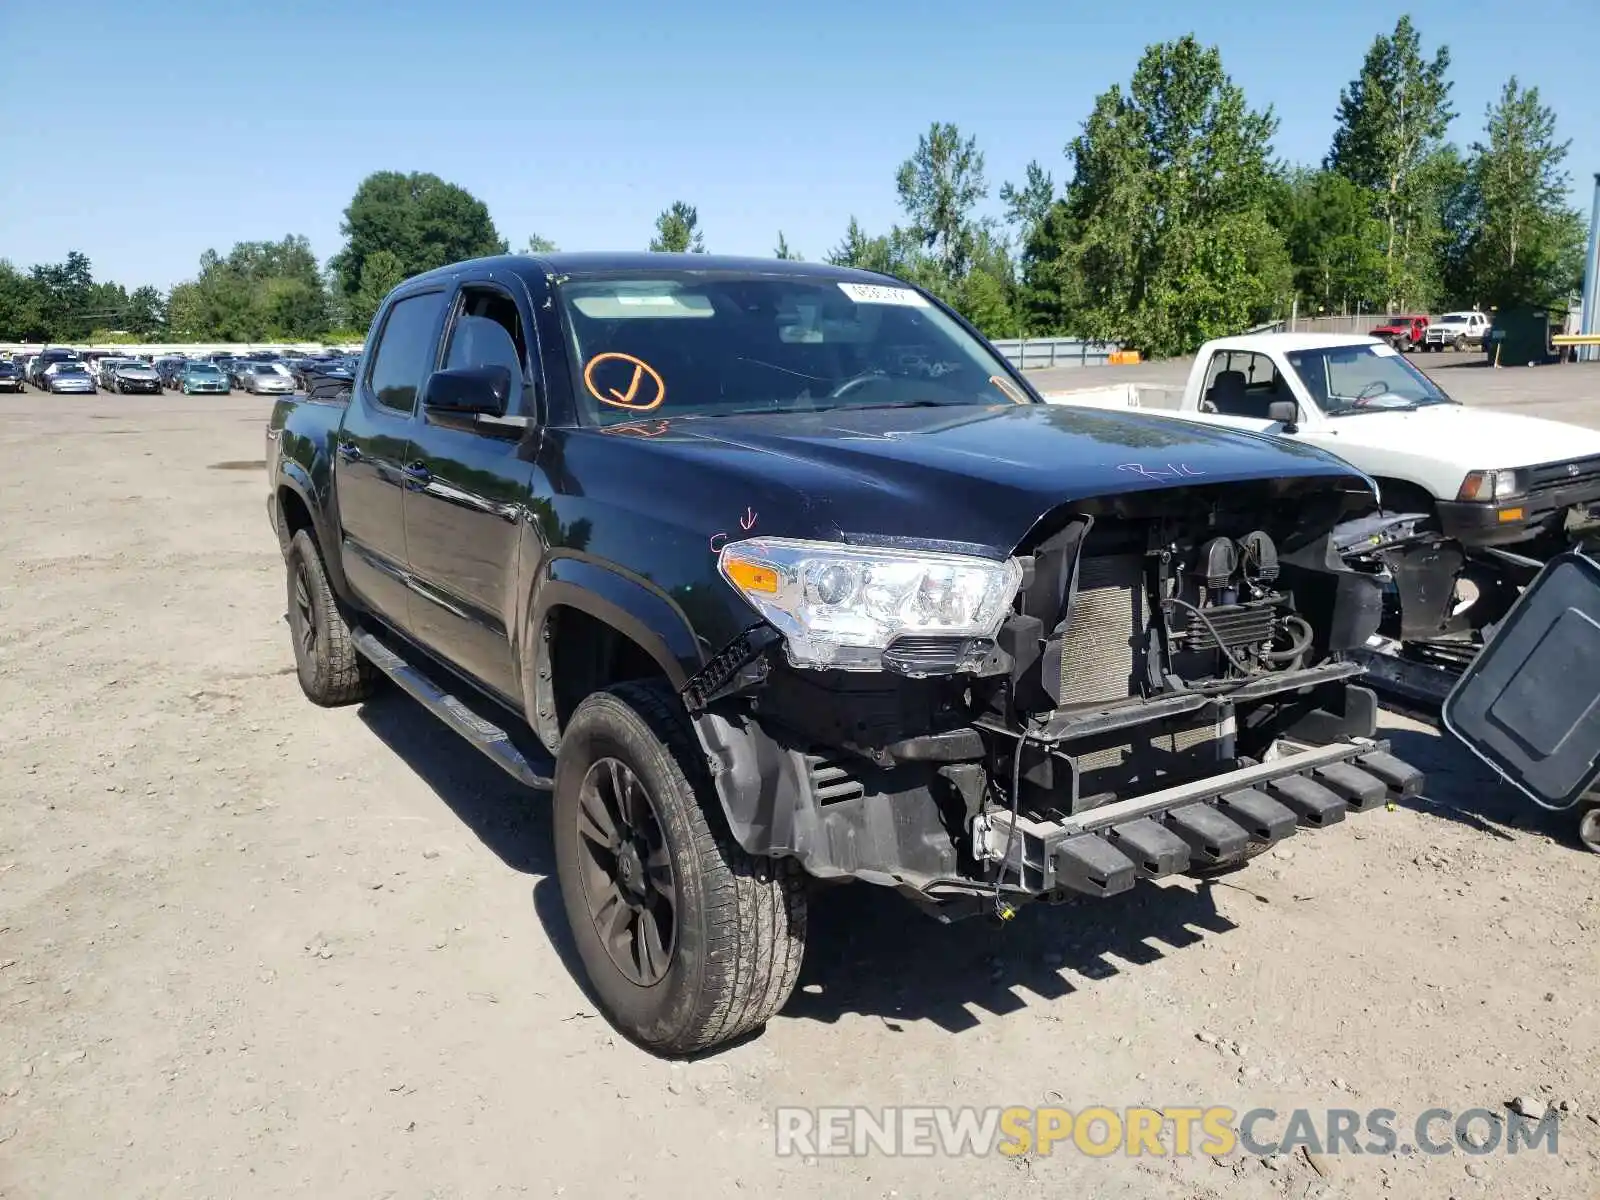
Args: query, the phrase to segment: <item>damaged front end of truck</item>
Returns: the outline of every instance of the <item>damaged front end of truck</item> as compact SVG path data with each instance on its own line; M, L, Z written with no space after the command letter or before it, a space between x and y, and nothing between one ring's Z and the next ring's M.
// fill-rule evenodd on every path
M1420 789L1423 777L1376 738L1376 699L1345 652L1365 644L1383 617L1383 582L1344 563L1331 532L1370 495L1359 476L1323 475L1158 487L1067 502L1044 515L1016 546L948 549L934 543L878 545L868 536L837 544L755 538L722 549L720 573L764 618L714 657L682 691L735 840L749 853L795 858L812 877L858 879L893 887L950 915L1027 900L1116 895L1141 879L1232 866L1301 829L1321 829Z

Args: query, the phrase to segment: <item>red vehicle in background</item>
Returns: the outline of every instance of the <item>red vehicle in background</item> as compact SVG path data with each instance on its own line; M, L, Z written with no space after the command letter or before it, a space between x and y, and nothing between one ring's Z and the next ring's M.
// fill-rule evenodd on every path
M1424 315L1398 315L1387 318L1384 323L1370 330L1370 335L1388 341L1396 350L1409 351L1420 345L1429 323L1429 318Z

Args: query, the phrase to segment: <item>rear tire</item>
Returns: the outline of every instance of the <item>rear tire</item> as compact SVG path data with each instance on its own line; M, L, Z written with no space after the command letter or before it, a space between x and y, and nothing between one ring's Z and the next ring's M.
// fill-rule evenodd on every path
M348 624L331 589L318 547L308 532L302 529L293 536L286 561L289 619L298 678L304 694L316 704L327 707L350 704L367 698L372 692L377 670L355 650Z
M680 703L664 682L621 683L581 702L562 736L553 787L557 869L569 925L598 1005L620 1033L657 1054L678 1055L708 1049L759 1028L787 1002L798 976L805 944L806 900L803 878L792 860L755 857L741 850L731 835Z

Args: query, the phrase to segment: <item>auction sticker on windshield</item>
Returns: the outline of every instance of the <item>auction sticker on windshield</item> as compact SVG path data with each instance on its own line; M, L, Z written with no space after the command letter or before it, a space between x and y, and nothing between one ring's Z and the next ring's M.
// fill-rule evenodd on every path
M859 304L878 304L917 307L929 307L929 301L914 289L841 282L837 286L853 301Z

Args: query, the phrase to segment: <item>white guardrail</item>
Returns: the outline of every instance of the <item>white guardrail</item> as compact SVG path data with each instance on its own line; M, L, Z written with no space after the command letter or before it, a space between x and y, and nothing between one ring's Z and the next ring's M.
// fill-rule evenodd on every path
M48 347L66 347L82 351L105 352L155 356L176 354L189 355L224 353L245 357L254 352L273 351L283 356L331 351L360 353L361 344L341 345L310 342L294 343L147 343L128 342L106 343L61 342L44 344L36 343L0 342L0 352L19 356L36 354Z
M1065 367L1107 365L1122 349L1117 345L1072 338L1028 338L1024 339L996 339L991 342L1008 361L1025 370ZM158 356L165 354L191 355L225 353L246 357L252 352L273 351L282 356L332 351L360 353L361 345L334 345L310 342L292 343L139 343L133 342L95 343L64 342L51 344L86 351ZM0 342L0 353L25 356L38 353L47 346L37 343Z
M1023 370L1078 366L1102 366L1108 363L1112 355L1120 350L1120 346L1069 338L1028 338L1024 339L991 339L992 344L1008 360Z

